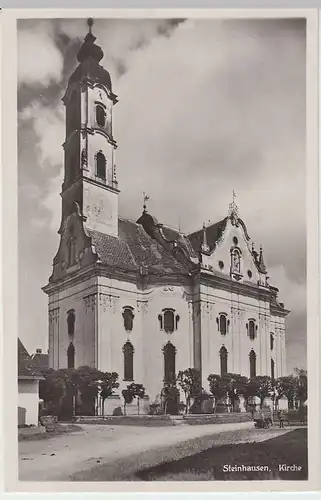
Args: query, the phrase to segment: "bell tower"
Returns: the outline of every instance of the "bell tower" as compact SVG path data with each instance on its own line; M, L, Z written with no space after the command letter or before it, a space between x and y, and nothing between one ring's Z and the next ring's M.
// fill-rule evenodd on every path
M100 62L104 55L102 49L95 43L96 39L92 32L93 20L87 19L89 30L77 55L78 65L74 72L69 79L68 85L63 100L66 110L66 136L64 144L64 179L62 187L62 225L70 214L78 210L82 217L85 229L93 230L114 236L118 236L118 185L116 177L115 160L115 152L117 145L113 136L112 117L113 106L118 102L117 96L112 92L110 73L101 66Z

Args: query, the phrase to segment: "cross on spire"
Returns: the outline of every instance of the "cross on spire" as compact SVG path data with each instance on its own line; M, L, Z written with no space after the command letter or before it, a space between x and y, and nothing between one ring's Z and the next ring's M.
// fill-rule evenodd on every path
M236 198L236 194L234 189L233 188L232 197L232 201L229 205L229 216L231 217L233 216L237 218L238 216L238 207L235 200Z
M149 197L144 191L143 194L143 210L145 213L147 209L147 205L146 204L149 199Z

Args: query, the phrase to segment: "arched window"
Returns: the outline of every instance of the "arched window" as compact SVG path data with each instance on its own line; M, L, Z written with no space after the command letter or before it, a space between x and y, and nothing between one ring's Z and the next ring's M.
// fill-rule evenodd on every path
M170 310L166 310L164 313L164 329L166 333L172 333L174 330L175 323L174 322L174 312Z
M180 318L178 314L175 314L175 310L173 309L167 308L169 309L163 309L162 313L158 315L158 319L160 324L160 329L165 331L167 333L173 333L175 329L176 330L178 329L178 325L179 321Z
M97 106L96 104L96 120L97 124L101 127L105 127L106 121L106 114L105 110L103 106L98 104Z
M176 350L174 346L174 345L169 342L165 345L165 346L163 350L164 356L164 382L167 383L172 383L175 378L176 370L175 366Z
M274 337L273 333L270 333L270 349L273 350L274 348Z
M224 347L226 346L222 346L220 350L220 370L221 376L225 376L228 372L227 365L228 353L226 348Z
M256 337L257 325L255 324L255 320L251 319L247 324L248 336L251 340L254 340Z
M134 379L133 374L133 361L134 349L131 343L129 341L124 345L123 349L124 357L124 380L127 381L131 381Z
M255 350L251 350L250 355L249 353L250 367L250 378L252 378L256 376L256 355L254 351Z
M76 264L76 241L74 237L70 237L68 241L68 266L72 266Z
M106 159L104 155L100 150L96 155L96 168L97 176L102 179L106 179Z
M67 350L67 365L69 369L73 369L75 366L75 348L72 342L70 342L70 343Z
M271 379L274 380L275 376L275 363L273 359L271 359Z
M73 309L72 309L68 311L67 316L68 334L69 336L73 336L74 335L75 319L75 313Z
M126 331L132 331L133 327L133 322L134 316L132 308L128 306L129 307L125 307L122 314L124 322L124 327Z
M227 331L227 320L225 315L221 314L219 318L219 330L222 335L226 335Z

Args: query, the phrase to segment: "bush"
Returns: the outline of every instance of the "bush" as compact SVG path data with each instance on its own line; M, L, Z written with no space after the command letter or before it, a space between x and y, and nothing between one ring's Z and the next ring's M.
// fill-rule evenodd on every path
M123 412L121 407L119 407L121 406L117 407L113 410L113 414L111 415L116 416L123 416Z
M165 413L163 409L160 405L161 404L151 404L149 407L148 415L164 415Z

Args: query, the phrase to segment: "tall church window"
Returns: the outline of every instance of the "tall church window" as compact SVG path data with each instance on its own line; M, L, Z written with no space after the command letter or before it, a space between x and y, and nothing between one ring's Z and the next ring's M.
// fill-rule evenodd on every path
M106 159L104 155L100 150L96 155L96 172L98 177L102 179L106 179Z
M250 355L249 353L250 369L250 378L252 378L256 376L256 355L254 350L251 350Z
M227 318L227 314L225 313L220 313L216 319L218 330L221 334L221 335L225 335L228 333L229 323L230 323L228 319Z
M106 113L104 108L102 105L98 104L97 106L96 104L96 120L97 124L101 127L105 127L106 121Z
M134 379L133 374L133 361L134 349L131 343L129 341L124 345L123 349L124 357L124 380L127 381L131 381Z
M220 350L220 370L221 376L225 376L228 372L227 365L228 353L226 348L224 347L226 346L222 346Z
M124 309L122 314L124 322L124 327L127 332L132 331L133 327L133 321L134 317L133 310L131 307L127 306Z
M270 333L270 349L273 350L274 348L274 337L273 333Z
M254 319L250 319L246 325L248 333L248 337L252 340L253 340L256 338L257 326Z
M175 379L176 369L175 365L176 357L176 349L173 344L172 345L169 341L165 346L163 350L164 358L164 382L167 383L171 383Z
M72 309L68 311L67 316L68 335L71 336L75 335L74 334L75 324L75 313L73 309Z
M176 330L178 329L178 323L180 318L178 314L175 314L175 310L173 309L167 308L169 309L164 309L161 314L158 315L158 319L160 324L160 329L165 331L167 333L172 333Z
M275 376L275 363L273 359L271 359L271 379L274 380Z
M70 237L68 241L68 266L72 266L76 264L76 241L74 237Z
M73 369L75 366L75 348L72 342L70 342L70 343L67 350L67 366L69 369Z

